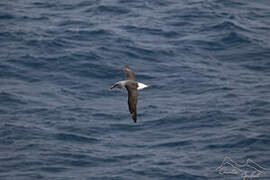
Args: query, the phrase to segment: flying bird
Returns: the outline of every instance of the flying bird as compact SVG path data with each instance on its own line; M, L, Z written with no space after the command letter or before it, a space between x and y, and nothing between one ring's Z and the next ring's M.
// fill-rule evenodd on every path
M151 87L150 85L146 85L142 83L136 81L135 75L134 74L131 69L127 66L123 66L122 69L125 73L126 80L116 82L111 88L111 89L115 88L119 88L120 89L125 87L127 89L128 93L128 104L130 113L134 122L136 123L137 119L137 110L138 94L138 90L140 90Z

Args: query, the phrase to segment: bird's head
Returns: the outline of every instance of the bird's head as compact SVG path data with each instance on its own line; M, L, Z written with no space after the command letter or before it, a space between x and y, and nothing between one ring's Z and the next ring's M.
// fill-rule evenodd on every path
M119 82L115 83L111 88L112 89L117 88L121 89L122 88L122 84Z

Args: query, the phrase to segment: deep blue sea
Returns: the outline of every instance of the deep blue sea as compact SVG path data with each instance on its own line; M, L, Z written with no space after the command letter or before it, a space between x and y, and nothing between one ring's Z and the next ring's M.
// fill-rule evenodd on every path
M264 0L50 0L1 0L0 5L0 180L203 180L270 180L270 0ZM125 74L121 69L123 65L127 65L134 71L138 81L153 86L140 92L137 109L138 117L137 123L133 123L128 110L126 90L109 90L115 82L125 79Z

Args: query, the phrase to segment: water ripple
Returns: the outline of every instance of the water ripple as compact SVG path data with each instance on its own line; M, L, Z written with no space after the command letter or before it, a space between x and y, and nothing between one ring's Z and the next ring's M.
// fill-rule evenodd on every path
M0 2L0 147L0 179L155 179L225 179L230 177L216 173L215 169L220 165L225 155L244 162L249 158L268 169L269 136L270 98L269 74L270 66L269 1L248 2L212 0L213 1L141 0L125 0L111 1L101 0L87 1L83 0L73 1L20 1L16 0ZM128 94L126 90L120 91L108 89L116 82L122 80L126 77L120 68L124 65L128 65L135 71L137 81L152 85L151 89L140 91L137 108L138 122L134 124L128 110ZM266 179L269 174L265 173L259 178Z

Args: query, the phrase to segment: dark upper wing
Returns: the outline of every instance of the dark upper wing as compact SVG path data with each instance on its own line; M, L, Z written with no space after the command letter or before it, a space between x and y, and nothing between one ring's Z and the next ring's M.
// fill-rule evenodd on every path
M133 120L134 120L135 124L136 123L137 117L137 113L136 109L137 103L138 100L136 99L138 98L137 91L137 85L138 87L137 83L133 82L128 84L127 83L126 87L128 91L128 100L129 110Z
M125 72L126 76L126 80L132 80L136 81L135 75L134 74L131 69L127 66L123 66L122 70Z

